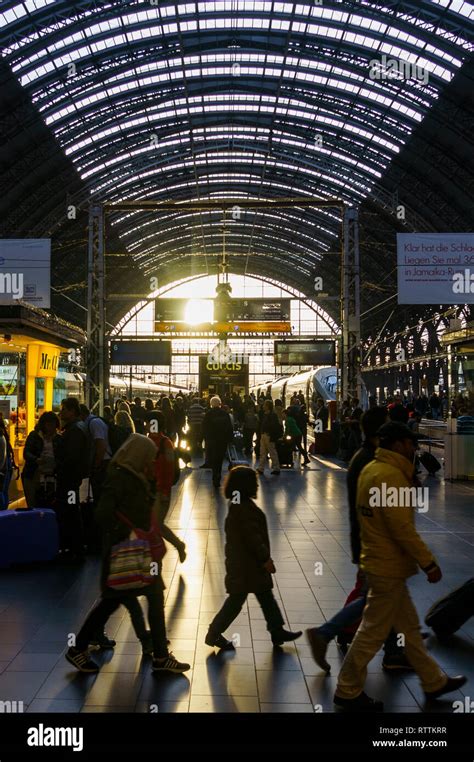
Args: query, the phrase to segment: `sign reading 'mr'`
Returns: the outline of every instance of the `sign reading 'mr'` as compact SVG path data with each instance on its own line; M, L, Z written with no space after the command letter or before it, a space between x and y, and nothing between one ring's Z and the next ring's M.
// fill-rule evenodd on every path
M58 355L51 355L46 352L41 352L40 365L40 370L52 370L56 372L58 368Z

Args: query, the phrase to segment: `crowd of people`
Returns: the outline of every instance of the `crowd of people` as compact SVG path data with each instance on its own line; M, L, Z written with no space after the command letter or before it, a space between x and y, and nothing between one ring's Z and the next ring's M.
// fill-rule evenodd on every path
M227 650L235 646L224 634L239 613L248 595L254 592L262 608L272 643L277 647L303 634L284 629L284 620L272 590L275 571L265 516L256 503L259 481L270 460L271 475L279 476L281 442L297 452L304 465L310 462L307 447L308 418L304 395L298 392L286 408L280 400L251 396L204 400L195 395L160 398L159 402L119 399L98 418L74 398L63 399L59 415L45 411L25 443L23 482L28 506L52 506L57 513L62 553L79 562L85 554L80 495L81 482L87 478L95 523L100 531L102 556L101 597L87 617L66 657L80 672L95 673L100 667L90 656L89 647L113 648L115 643L104 631L108 618L123 604L127 609L144 654L152 656L152 671L182 673L191 668L168 651L160 560L156 575L137 587L112 587L110 580L115 550L133 537L152 536L154 530L176 549L182 563L186 557L186 545L166 524L172 488L180 476L176 461L185 438L193 455L205 454L201 468L211 468L214 487L220 487L223 463L231 443L239 439L248 464L231 467L223 490L230 503L225 526L226 586L228 597L210 624L205 644ZM367 664L384 644L383 669L416 671L428 699L434 699L465 684L464 676L448 677L427 653L406 582L421 567L431 584L441 580L442 572L433 554L416 532L413 509L400 503L397 510L373 512L368 495L375 484L408 488L416 483L414 460L420 408L397 397L378 407L373 397L365 414L356 398L343 405L338 419L354 436L348 474L348 497L352 558L358 569L354 600L324 625L306 631L315 662L328 673L331 669L325 654L332 637L347 647L347 626L352 625L356 631L341 670L333 701L347 711L380 711L382 703L368 697L363 690ZM324 401L317 398L312 403L313 416L327 429L329 413ZM148 626L138 597L145 596L148 606Z

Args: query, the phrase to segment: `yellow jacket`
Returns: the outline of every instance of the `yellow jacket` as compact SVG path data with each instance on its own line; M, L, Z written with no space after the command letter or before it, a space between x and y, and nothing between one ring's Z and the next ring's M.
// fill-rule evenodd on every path
M361 532L361 546L360 566L365 571L379 576L405 578L418 573L418 566L424 569L435 562L435 558L418 534L415 528L415 507L398 505L405 501L397 499L397 504L393 505L393 497L389 507L384 507L382 498L382 507L374 506L374 491L369 492L370 488L378 487L382 496L388 487L404 488L413 486L414 466L406 457L387 449L377 448L374 460L364 467L358 479L357 496L357 511Z

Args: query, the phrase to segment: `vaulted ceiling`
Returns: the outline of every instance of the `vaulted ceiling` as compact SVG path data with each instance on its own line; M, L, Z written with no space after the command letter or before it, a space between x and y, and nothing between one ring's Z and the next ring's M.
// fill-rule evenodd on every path
M473 5L457 0L406 2L272 2L265 0L224 0L184 3L124 1L8 0L1 5L2 60L0 74L3 95L0 112L2 181L0 207L2 237L53 236L53 309L77 323L84 319L87 248L87 209L90 201L219 199L224 196L250 199L295 197L338 198L361 211L362 310L373 309L365 333L397 303L375 307L396 293L395 232L405 230L465 231L473 228L474 216L474 140ZM217 273L224 237L231 272L266 274L313 296L314 274L322 275L327 293L339 295L340 218L336 209L300 209L244 210L234 219L217 211L115 212L107 217L108 287L113 293L145 293L149 275L157 275L161 284L195 273ZM383 76L383 58L402 62L404 76ZM109 320L114 323L135 299L110 304ZM335 300L322 305L337 321L339 308ZM406 206L406 220L397 220L397 205ZM67 219L68 206L77 206L76 219Z

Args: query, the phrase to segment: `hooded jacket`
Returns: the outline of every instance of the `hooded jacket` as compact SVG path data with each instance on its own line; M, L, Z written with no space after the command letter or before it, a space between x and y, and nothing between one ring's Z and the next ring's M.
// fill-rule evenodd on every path
M374 460L364 467L359 477L357 491L357 511L361 532L361 545L360 566L364 571L383 577L406 578L417 573L419 567L424 569L436 562L434 556L415 530L415 507L400 504L409 501L400 499L400 488L413 488L414 466L407 458L393 451L381 448L376 448ZM396 504L384 507L374 505L374 493L368 491L376 486L381 491L385 488L397 487L398 500Z
M148 480L144 473L145 464L156 457L157 449L152 440L141 434L131 434L124 444L113 457L110 463L95 514L96 521L100 526L103 534L102 583L104 589L108 575L111 547L128 538L131 531L130 527L118 518L117 511L126 516L133 526L148 531L150 527L151 513L156 494L155 482Z

